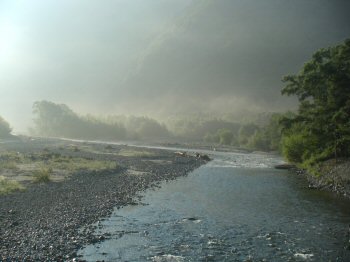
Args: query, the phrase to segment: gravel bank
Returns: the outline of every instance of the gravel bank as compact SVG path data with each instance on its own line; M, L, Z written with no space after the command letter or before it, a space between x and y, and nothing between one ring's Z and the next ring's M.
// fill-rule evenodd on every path
M312 188L318 188L316 189L331 191L337 194L345 197L350 198L350 159L340 159L336 160L332 159L324 162L320 163L318 169L317 167L318 176L311 175L306 173L308 179L310 184L309 187Z
M104 159L115 160L120 167L116 170L109 170L93 172L78 172L61 182L51 182L43 184L30 184L25 191L4 196L0 196L0 261L63 261L77 259L76 251L84 245L102 240L108 236L94 236L92 224L111 214L113 208L138 203L138 193L152 186L157 186L158 182L165 180L171 180L187 174L205 162L192 157L180 157L169 151L146 149L153 154L147 157L135 156L122 156L110 153L101 153L106 145L96 144L92 146L94 150L86 151L76 151L62 150L63 145L69 142L60 142L49 140L38 140L33 142L10 143L6 145L7 150L15 150L21 152L27 152L45 150L56 151L60 150L60 154L73 155L90 159ZM113 145L113 153L129 147Z

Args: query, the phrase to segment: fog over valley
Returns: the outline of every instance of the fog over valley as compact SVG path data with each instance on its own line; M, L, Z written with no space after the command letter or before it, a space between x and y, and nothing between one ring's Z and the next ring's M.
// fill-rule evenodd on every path
M296 73L311 56L314 51L343 41L350 34L349 2L340 0L283 1L277 0L255 1L210 0L150 1L137 0L133 1L18 1L2 0L0 4L0 114L10 122L15 132L25 132L32 124L32 106L35 101L45 100L67 105L80 115L91 114L98 116L124 115L150 116L165 122L169 118L196 116L221 117L225 115L236 118L244 113L256 113L282 111L296 108L296 99L281 96L282 80L283 75Z

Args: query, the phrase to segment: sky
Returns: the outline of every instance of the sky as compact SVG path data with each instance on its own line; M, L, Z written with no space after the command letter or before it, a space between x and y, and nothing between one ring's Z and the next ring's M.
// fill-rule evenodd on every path
M24 0L0 0L0 115L9 121L16 131L24 131L30 124L32 102L44 99L59 103L65 103L78 112L102 115L111 114L133 114L160 117L173 114L186 114L200 112L217 115L241 110L270 111L283 110L295 107L295 100L281 97L280 91L283 86L281 79L283 75L297 72L317 49L339 43L350 36L350 19L347 13L350 8L350 2L346 0L267 0L263 1L249 0L98 0Z

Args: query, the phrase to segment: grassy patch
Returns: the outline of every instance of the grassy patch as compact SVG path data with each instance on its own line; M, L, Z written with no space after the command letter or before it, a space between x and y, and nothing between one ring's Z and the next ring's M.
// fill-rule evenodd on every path
M77 158L79 157L73 158L64 156L60 156L60 157L53 158L46 162L45 164L53 169L65 170L72 171L87 170L96 171L110 169L114 169L118 168L117 162L111 161L96 160L81 158Z
M0 164L0 169L8 169L15 170L17 169L17 165L16 162L12 161L1 161Z
M42 168L38 170L36 170L33 174L34 182L41 183L45 183L50 181L51 180L52 168L48 167L50 168Z
M16 179L22 181L21 179L30 180L37 183L45 183L51 181L60 181L66 177L76 172L83 171L92 172L108 170L117 170L119 166L116 161L110 160L99 160L68 155L69 156L56 152L51 152L45 147L41 152L21 153L9 151L0 153L0 175L2 174L7 176L11 176L11 179Z
M98 171L101 170L114 169L118 168L118 165L113 161L109 161L93 160L89 160L81 158L77 159L73 159L76 160L72 163L71 168L74 170L81 170L81 169Z
M0 177L0 195L3 195L8 194L15 191L24 190L24 188L21 184L16 181L7 179L5 177L1 176Z
M15 162L23 160L23 154L22 154L18 152L11 151L7 151L5 152L1 152L0 155L0 160L1 162L8 161L17 161Z
M129 149L123 149L119 151L119 155L127 157L152 157L156 155L152 152L150 152L145 150Z
M52 168L73 171L84 170L97 171L109 169L114 169L118 168L117 162L111 161L91 160L83 158L65 158L64 160L62 159L56 159L48 163Z

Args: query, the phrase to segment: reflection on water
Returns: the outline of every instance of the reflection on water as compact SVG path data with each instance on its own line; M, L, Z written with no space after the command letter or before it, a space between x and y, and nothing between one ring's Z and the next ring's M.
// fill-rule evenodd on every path
M330 194L305 189L300 179L285 171L275 170L271 167L282 160L275 157L256 154L219 153L215 156L215 160L196 170L188 176L163 184L160 189L147 191L142 201L144 205L126 207L115 211L113 215L99 224L96 235L107 234L108 238L104 241L86 247L79 253L88 261L104 260L109 261L276 261L350 261L350 252L344 249L347 239L346 230L350 220L349 202L333 198Z

